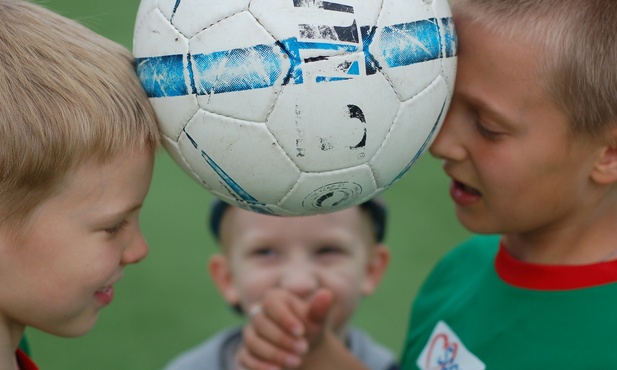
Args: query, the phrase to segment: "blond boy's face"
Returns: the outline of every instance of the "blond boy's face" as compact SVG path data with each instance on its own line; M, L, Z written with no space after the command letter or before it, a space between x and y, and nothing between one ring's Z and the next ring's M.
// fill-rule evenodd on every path
M11 239L0 230L0 313L2 319L18 330L23 325L32 326L55 335L72 336L84 334L93 326L101 309L112 301L114 286L122 276L124 267L129 264L138 262L146 256L148 248L139 227L138 216L152 178L153 156L149 151L125 153L105 164L87 164L79 168L69 179L64 187L36 209L23 237Z
M346 323L356 308L362 296L371 293L375 288L387 264L388 256L386 248L381 245L375 247L368 221L358 208L357 207L334 213L321 215L289 218L263 215L235 208L227 210L223 220L221 235L224 254L212 257L210 265L211 273L228 303L241 305L244 311L261 301L266 291L272 288L286 289L303 299L308 300L318 288L326 288L332 292L335 300L332 315L333 328L342 334Z
M450 194L455 203L457 216L464 226L475 232L537 235L566 227L591 208L594 185L590 175L602 148L591 140L571 136L569 130L568 119L543 88L542 81L535 72L542 57L542 49L518 39L508 40L469 21L454 17L460 44L455 90L451 106L443 127L431 148L432 155L444 159L444 170L452 179Z

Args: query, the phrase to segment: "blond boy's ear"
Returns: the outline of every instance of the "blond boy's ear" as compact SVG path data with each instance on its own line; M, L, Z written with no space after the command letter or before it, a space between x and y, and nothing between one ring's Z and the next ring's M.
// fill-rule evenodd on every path
M227 258L222 254L215 254L210 259L208 265L209 272L219 291L227 303L232 306L239 304L239 296L237 291L233 282L233 278Z
M386 270L390 260L390 253L388 248L383 244L379 244L371 248L368 261L367 261L365 277L362 286L362 293L367 296L372 294L379 284Z
M599 158L595 165L592 177L596 183L606 185L617 183L617 129L611 130L611 144L603 148Z

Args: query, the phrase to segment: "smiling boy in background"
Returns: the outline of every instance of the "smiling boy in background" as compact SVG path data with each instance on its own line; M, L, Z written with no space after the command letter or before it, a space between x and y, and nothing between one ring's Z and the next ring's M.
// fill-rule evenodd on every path
M389 261L389 251L383 243L386 224L386 210L380 200L371 200L361 205L334 213L297 217L282 217L266 215L244 210L216 200L212 208L211 221L211 231L220 243L221 253L212 256L209 263L210 274L227 303L238 311L251 314L273 288L283 289L303 301L308 301L318 289L328 288L333 294L334 299L330 320L334 333L356 357L372 370L397 370L397 365L391 352L375 342L363 332L350 326L350 321L362 298L370 294L376 289ZM226 330L175 359L166 370L189 370L194 369L227 370L238 369L237 355L243 346L244 336L242 326ZM289 366L298 365L290 361Z

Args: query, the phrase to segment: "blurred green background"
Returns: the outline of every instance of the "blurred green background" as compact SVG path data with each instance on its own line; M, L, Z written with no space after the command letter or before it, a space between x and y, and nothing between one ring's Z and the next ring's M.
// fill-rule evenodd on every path
M174 356L223 328L243 322L223 302L207 274L206 265L209 255L217 249L205 227L206 217L211 195L177 168L165 151L158 155L152 187L142 212L141 224L150 246L150 253L144 262L126 269L123 280L117 285L114 302L103 311L95 328L88 334L79 338L60 338L29 328L27 332L34 358L42 370L67 370L80 369L97 370L124 369L139 370L160 369ZM386 241L391 248L392 256L391 265L378 291L362 303L353 322L364 328L380 341L399 354L404 339L411 302L424 278L441 255L468 235L456 221L448 194L448 180L442 172L438 161L426 155L410 171L404 178L383 194L389 205L390 219ZM133 27L139 0L49 0L39 3L65 16L75 19L97 32L131 48Z

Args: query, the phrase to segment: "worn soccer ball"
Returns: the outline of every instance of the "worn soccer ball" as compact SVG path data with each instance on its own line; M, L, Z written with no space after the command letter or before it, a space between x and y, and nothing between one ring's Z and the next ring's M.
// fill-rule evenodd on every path
M356 205L383 192L403 176L428 147L440 128L450 101L456 69L456 38L448 0L141 0L135 26L133 51L139 76L157 114L166 149L185 172L222 200L246 209L277 215L305 215L330 212Z

